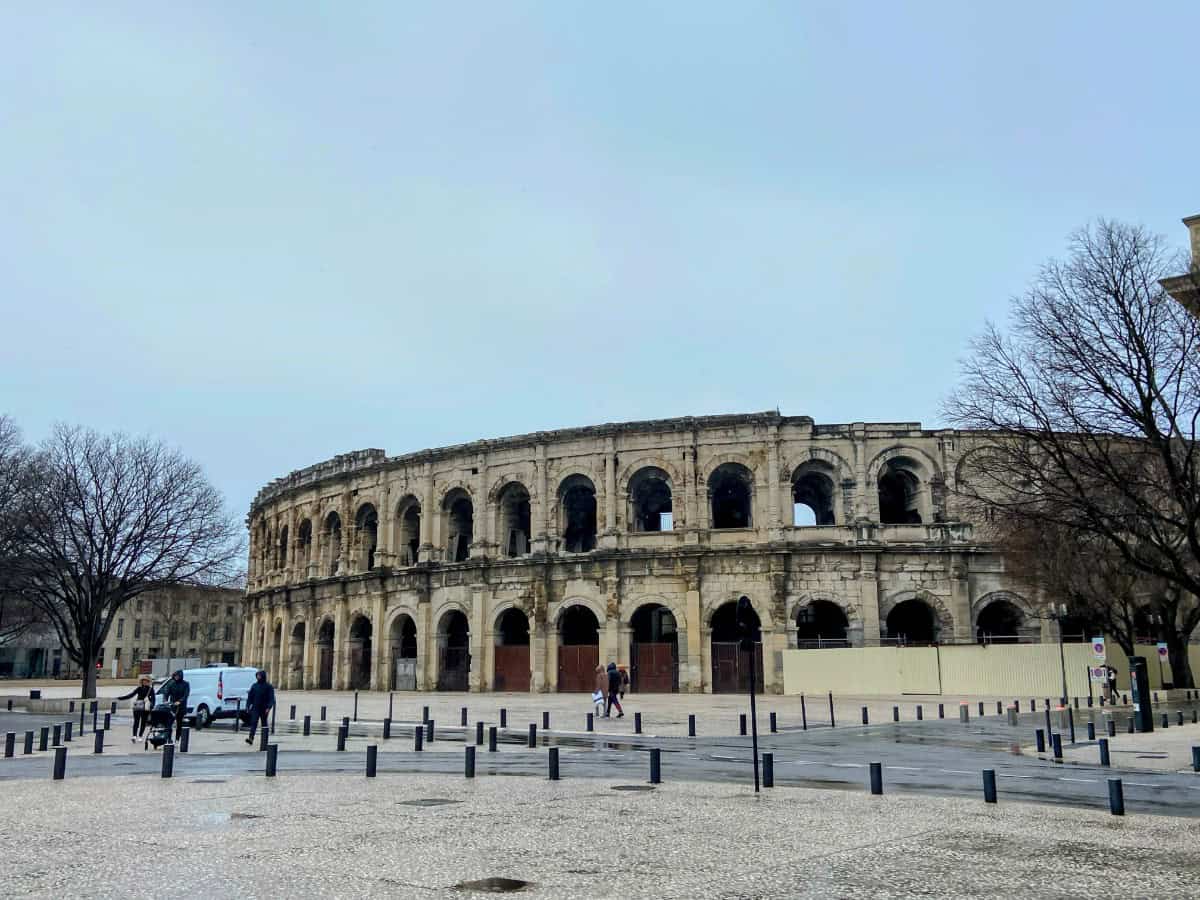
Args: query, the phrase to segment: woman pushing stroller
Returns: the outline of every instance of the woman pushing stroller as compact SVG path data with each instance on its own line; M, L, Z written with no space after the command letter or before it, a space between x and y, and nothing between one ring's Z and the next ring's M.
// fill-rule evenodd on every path
M129 693L118 697L118 701L133 698L132 712L133 718L131 741L135 743L142 737L149 719L149 714L154 705L154 689L149 675L142 675L139 680L139 684Z

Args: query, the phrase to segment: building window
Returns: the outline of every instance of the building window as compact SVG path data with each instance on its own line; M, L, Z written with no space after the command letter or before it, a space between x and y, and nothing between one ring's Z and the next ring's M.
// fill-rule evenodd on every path
M143 601L141 597L136 600L135 611L140 613L143 609Z
M141 637L142 627L142 623L140 619L134 621L134 638L137 639Z
M119 619L117 624L117 628L116 635L117 639L121 639L123 637L124 627L124 619Z
M200 607L199 603L193 603L191 610L191 615L195 617L199 616Z
M178 637L178 625L175 623L170 623L168 631L169 639L173 640Z
M207 640L210 642L215 641L216 637L216 631L217 627L216 623L211 623L211 621L208 625L207 634Z
M131 651L131 659L136 662L140 661L141 657L141 649L138 647L133 647Z
M190 640L197 640L198 636L198 627L199 627L197 622L193 622L190 624L189 637Z
M152 627L151 634L152 638L156 639L160 638L161 634L161 628L160 623L155 622Z
M233 607L234 606L228 605L226 607L226 617L232 618L234 614Z
M227 623L224 628L224 640L229 642L232 638L232 625Z

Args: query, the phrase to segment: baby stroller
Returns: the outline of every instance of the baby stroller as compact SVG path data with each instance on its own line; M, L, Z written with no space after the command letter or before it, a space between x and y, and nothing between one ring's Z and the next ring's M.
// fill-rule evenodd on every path
M149 726L147 733L146 744L158 749L170 741L172 729L174 725L174 712L170 703L161 702L156 704L150 712L148 720Z

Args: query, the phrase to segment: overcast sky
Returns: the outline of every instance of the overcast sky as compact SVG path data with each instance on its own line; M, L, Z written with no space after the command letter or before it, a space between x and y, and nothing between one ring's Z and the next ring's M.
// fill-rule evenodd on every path
M240 515L264 482L340 452L374 446L395 453L486 437L600 422L776 408L823 422L919 420L932 427L966 344L1077 227L1100 215L1140 222L1184 245L1183 216L1200 212L1196 97L1200 3L734 3L602 4L546 3L8 3L0 14L0 295L3 315L0 404L37 441L55 420L161 436L200 461Z

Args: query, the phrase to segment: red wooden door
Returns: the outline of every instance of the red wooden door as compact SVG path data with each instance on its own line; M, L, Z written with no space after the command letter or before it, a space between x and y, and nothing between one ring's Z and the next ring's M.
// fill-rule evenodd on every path
M495 668L493 689L497 691L516 692L528 692L530 685L529 645L505 645L495 647Z
M640 643L635 645L634 663L636 668L633 674L632 683L633 689L641 693L662 692L673 692L677 690L677 672L676 645L672 643Z
M598 645L568 645L559 647L558 658L558 692L591 692L594 688L596 676L595 670L599 660Z
M747 663L747 654L741 650L738 642L720 643L713 642L712 647L712 689L714 693L745 692L749 690L750 672ZM763 693L763 659L761 643L755 643L754 648L755 681L756 693Z

